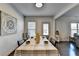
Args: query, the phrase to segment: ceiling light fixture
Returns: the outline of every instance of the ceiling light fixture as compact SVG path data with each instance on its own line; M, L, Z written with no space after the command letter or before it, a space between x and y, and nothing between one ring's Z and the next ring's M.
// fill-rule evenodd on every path
M43 7L43 3L35 3L35 5L38 9L39 8Z

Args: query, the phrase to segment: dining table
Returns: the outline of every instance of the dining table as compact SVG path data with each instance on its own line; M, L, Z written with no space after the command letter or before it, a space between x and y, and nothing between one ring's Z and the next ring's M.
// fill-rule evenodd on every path
M30 38L26 41L19 47L15 50L14 56L59 56L60 55L58 49L52 44L51 43L47 38L41 37L40 38L40 42L37 44L35 40L35 38Z

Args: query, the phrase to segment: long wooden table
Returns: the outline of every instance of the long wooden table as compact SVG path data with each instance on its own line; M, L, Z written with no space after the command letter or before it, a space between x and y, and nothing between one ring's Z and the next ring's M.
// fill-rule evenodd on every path
M30 38L26 41L30 41L29 45L28 43L27 45L25 41L19 48L17 48L14 55L17 56L59 56L59 52L58 52L57 48L55 48L46 38L42 38L41 36L40 41L40 43L38 44L35 43L35 39L33 37L32 39ZM48 41L48 44L45 44L44 41Z

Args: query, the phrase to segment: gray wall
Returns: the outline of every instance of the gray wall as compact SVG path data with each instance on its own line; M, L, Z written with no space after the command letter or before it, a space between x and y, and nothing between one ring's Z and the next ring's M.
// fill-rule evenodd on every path
M17 46L17 40L22 40L22 35L24 28L23 30L24 25L23 16L20 14L13 8L8 4L2 4L4 3L0 4L0 10L6 13L8 13L8 14L13 16L13 17L17 18L17 33L15 34L3 36L0 36L0 55L7 55L13 51Z
M25 19L24 23L25 21L24 26L25 24L24 30L25 34L28 30L27 29L27 22L30 21L35 21L36 23L36 31L40 33L42 36L42 23L45 22L49 22L50 24L50 36L52 36L53 38L54 34L54 28L55 30L54 25L55 25L54 22L53 17L44 17L46 16L42 17L27 17L29 16L25 17Z
M77 16L65 16L65 15L61 17L56 20L56 30L59 30L61 39L61 41L69 41L69 36L71 31L70 28L70 23L73 22L79 22L79 17Z

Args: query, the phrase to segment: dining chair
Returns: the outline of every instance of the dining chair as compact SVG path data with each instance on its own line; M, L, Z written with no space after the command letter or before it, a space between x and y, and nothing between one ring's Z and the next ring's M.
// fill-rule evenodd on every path
M21 40L17 41L18 46L22 45L24 42L24 40Z
M56 45L56 40L51 37L50 37L49 41L54 45Z

